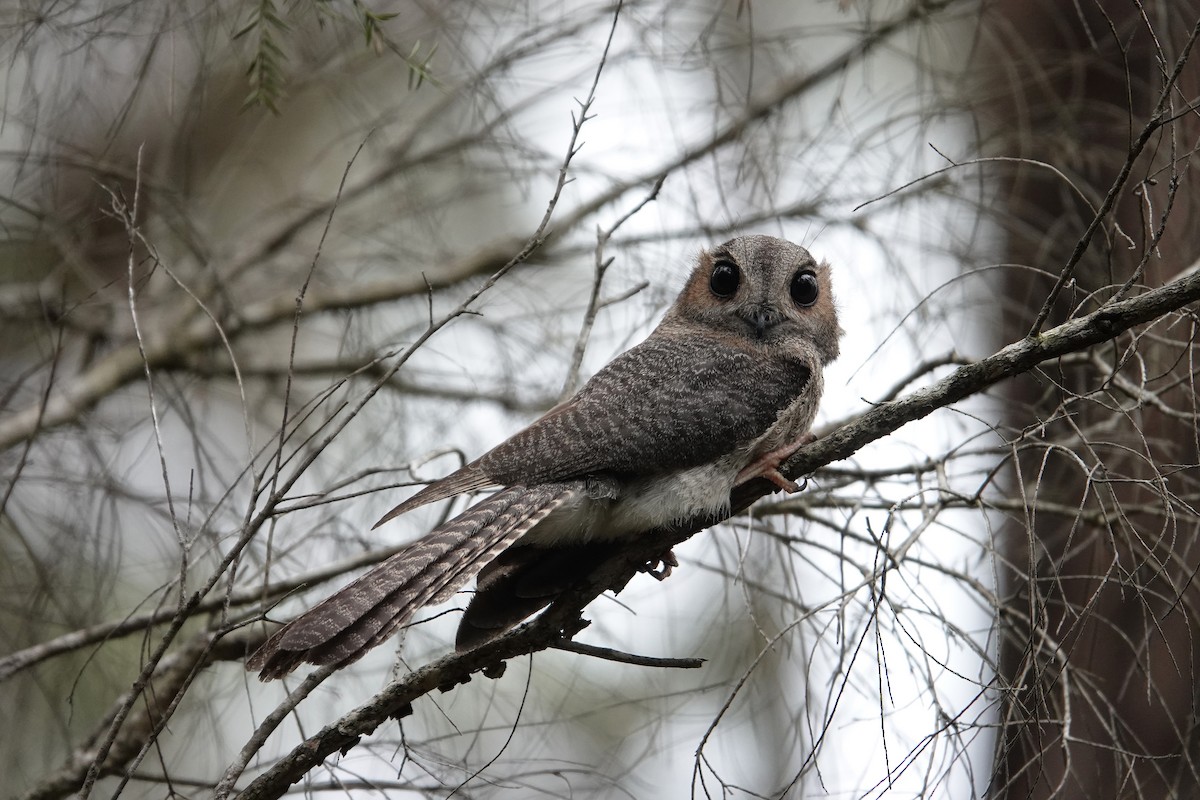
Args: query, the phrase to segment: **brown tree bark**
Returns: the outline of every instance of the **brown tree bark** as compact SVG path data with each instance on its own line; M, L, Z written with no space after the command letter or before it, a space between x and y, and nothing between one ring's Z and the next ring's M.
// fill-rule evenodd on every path
M1196 677L1200 663L1197 570L1200 566L1194 342L1195 318L1190 325L1160 326L1115 339L1099 364L1063 363L1011 384L1012 421L1042 420L1044 425L1006 429L1015 453L1012 491L1023 493L1028 514L1008 527L1002 551L1007 615L1000 667L1003 700L991 796L1016 798L1195 797L1200 771L1196 756ZM1020 268L1004 272L1005 336L1024 335L1108 194L1115 200L1054 304L1048 324L1094 309L1126 283L1156 286L1193 264L1200 252L1200 205L1193 154L1200 126L1194 107L1200 82L1200 61L1189 50L1200 15L1196 0L1154 0L1142 8L1127 2L1044 3L1031 0L1003 0L985 13L980 64L983 127L993 155L1022 157L1053 165L1061 174L1033 164L1006 166L998 182L997 219L1005 231L1007 252L997 259L1047 270L1044 278ZM1080 509L1075 516L1037 513L1046 501ZM1118 178L1140 139L1145 144L1123 183ZM1181 62L1178 80L1163 100L1164 87Z

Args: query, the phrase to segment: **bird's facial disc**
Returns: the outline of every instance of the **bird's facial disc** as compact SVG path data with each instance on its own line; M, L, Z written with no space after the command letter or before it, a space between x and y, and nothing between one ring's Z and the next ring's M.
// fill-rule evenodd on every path
M753 343L767 345L810 344L825 364L837 357L841 330L837 321L828 264L817 263L805 249L786 241L766 236L749 236L732 240L703 253L695 270L672 313Z

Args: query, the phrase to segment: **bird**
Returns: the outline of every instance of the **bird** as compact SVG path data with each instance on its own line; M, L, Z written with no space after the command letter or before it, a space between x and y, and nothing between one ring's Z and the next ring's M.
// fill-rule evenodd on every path
M679 296L647 339L612 360L569 398L502 443L397 505L375 527L418 507L466 493L497 490L383 562L273 633L246 663L264 681L283 677L302 664L346 666L392 635L422 607L445 602L477 575L477 587L459 625L455 649L467 650L499 636L545 606L593 563L596 555L662 526L706 515L727 518L733 488L759 477L790 493L799 489L779 468L807 440L824 386L823 369L838 356L841 335L827 262L818 263L804 247L772 236L747 234L701 251ZM677 564L668 550L654 574L661 577Z

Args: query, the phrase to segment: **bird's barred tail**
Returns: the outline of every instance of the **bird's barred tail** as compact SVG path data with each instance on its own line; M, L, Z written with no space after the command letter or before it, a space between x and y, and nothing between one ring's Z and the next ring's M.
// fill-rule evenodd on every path
M344 666L355 661L392 634L423 606L447 600L495 557L577 491L571 485L546 484L530 488L512 487L502 490L410 545L275 632L247 661L247 669L258 670L262 681L283 677L303 663Z

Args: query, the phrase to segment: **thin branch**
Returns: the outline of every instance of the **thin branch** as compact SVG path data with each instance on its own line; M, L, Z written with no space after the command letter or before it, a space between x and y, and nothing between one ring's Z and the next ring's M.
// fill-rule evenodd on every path
M702 658L662 658L639 655L565 639L552 643L551 648L616 662L640 666L664 668L695 669L702 667L707 660Z

